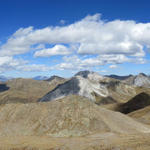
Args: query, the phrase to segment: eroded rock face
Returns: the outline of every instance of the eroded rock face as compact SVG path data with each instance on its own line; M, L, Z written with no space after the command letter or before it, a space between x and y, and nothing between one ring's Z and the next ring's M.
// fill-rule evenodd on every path
M136 95L135 88L131 86L116 80L112 80L112 79L101 76L99 74L92 72L86 71L82 71L84 72L80 72L73 77L69 80L58 86L53 90L48 93L42 98L38 101L44 102L42 101L49 101L58 99L69 95L74 94L82 96L87 98L95 102L96 102L98 98L98 102L99 101L104 98L110 97L113 99L123 99L128 96L132 96ZM116 101L112 101L110 102L114 102ZM117 96L118 94L118 98Z
M150 77L142 73L139 74L135 76L131 76L128 78L122 81L130 85L133 85L139 87L143 87L150 88Z
M106 78L107 77L102 76L95 72L89 71L81 71L76 74L75 75L75 76L79 76L90 80L99 82L100 81Z
M85 71L81 71L75 74L75 76L81 76L85 78L88 78L88 75L94 72L91 72L87 70Z
M133 76L135 75L124 76L120 76L114 75L106 76L109 77L120 80L125 83L129 85L133 85L139 87L143 87L150 88L150 77L143 73L140 73L140 74Z
M115 133L129 133L150 132L150 128L149 128L142 124L137 122L126 116L118 112L114 112L100 107L86 99L79 96L70 96L63 99L49 102L45 103L19 104L7 104L0 107L0 136L19 136L46 135L54 137L60 137L81 136L96 133L114 132Z
M134 84L135 86L139 86L150 87L150 78L144 74L140 73L142 74L140 74L137 76L136 77L134 80Z
M62 84L58 86L53 90L51 91L42 98L41 97L40 101L49 101L58 99L64 97L68 95L74 94L86 97L93 101L95 101L95 98L93 94L94 92L98 94L100 96L106 97L108 95L108 91L107 88L98 82L95 82L88 79L84 78L80 76L75 76L68 81L63 84Z
M40 101L47 101L56 100L56 99L64 97L68 95L74 94L78 94L80 90L79 84L79 80L76 78L72 78L72 79L68 81L63 84L58 85L55 89L46 94L43 98L40 99Z

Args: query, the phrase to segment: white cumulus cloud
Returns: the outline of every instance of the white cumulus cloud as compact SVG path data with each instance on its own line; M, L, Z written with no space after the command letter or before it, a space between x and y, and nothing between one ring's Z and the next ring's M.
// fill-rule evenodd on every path
M3 72L11 70L15 70L18 66L24 65L28 62L27 61L20 59L14 59L13 57L9 56L3 56L5 57L0 57L0 72Z
M55 45L54 47L40 50L41 51L36 51L34 55L36 57L47 57L57 55L69 55L71 51L72 50L70 50L66 47L63 45Z
M33 27L23 28L20 29L13 34L4 45L1 46L1 54L5 55L9 52L9 55L13 55L29 51L31 46L35 44L58 44L62 43L69 44L78 44L77 53L82 54L123 54L129 56L137 56L141 57L145 55L143 48L145 46L150 47L150 23L137 23L134 21L125 21L117 20L105 22L100 18L100 14L96 14L92 16L88 16L81 20L72 24L66 26L60 27L59 26L53 27L48 27L41 29L34 29Z
M0 45L0 56L2 59L0 62L2 67L4 63L8 63L6 65L12 67L12 62L18 62L12 58L16 55L28 53L30 51L34 51L34 57L47 57L57 55L69 55L68 59L72 58L72 56L76 55L75 62L71 60L68 62L65 60L56 66L57 68L66 69L78 68L79 69L86 67L92 67L100 65L109 64L120 64L125 62L136 63L141 63L141 64L146 62L145 57L146 53L145 50L150 48L150 23L138 23L133 20L120 20L106 21L102 20L100 14L93 15L89 15L84 18L69 25L57 26L50 26L45 28L39 29L34 29L34 27L22 28L18 30L4 43ZM4 62L4 58L8 57L8 60L10 63ZM93 56L88 58L78 57L79 56L88 56ZM9 59L12 59L11 62Z

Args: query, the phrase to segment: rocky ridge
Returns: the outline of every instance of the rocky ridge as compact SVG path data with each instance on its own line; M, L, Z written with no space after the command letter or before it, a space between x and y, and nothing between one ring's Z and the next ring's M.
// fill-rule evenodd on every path
M129 97L135 95L136 95L136 93L135 88L131 86L116 80L102 76L94 72L87 71L83 71L76 74L76 75L67 81L62 84L58 85L56 88L49 92L42 98L38 101L49 101L58 99L69 95L74 94L82 96L87 98L95 102L98 100L98 102L101 98L105 98L110 97L114 99L119 99L120 96L124 98L121 99L123 99L128 95Z
M111 75L106 77L110 77L121 81L129 85L131 85L139 87L143 87L150 88L150 77L143 73L140 73L140 74L133 76L135 75L123 76Z

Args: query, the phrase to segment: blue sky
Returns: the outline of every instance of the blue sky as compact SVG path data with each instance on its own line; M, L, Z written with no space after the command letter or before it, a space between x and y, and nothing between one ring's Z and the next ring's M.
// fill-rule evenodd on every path
M150 58L149 54L150 50L150 11L149 7L150 3L149 0L128 0L124 1L116 0L29 0L0 0L0 17L1 21L0 26L0 75L3 75L17 77L31 77L39 75L43 75L50 76L55 74L60 76L69 77L78 71L83 70L91 70L99 72L101 74L118 74L120 75L135 74L142 72L149 74L150 72Z

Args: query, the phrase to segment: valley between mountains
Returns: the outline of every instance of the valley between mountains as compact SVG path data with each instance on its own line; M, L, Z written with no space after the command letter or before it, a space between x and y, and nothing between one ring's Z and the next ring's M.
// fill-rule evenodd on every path
M10 79L3 78L0 83L0 150L150 150L150 77L142 73L138 74L139 75L119 76L115 75L103 76L95 72L87 71L80 71L70 78L64 78L57 76L53 76L49 78L39 76L32 79L26 79L20 78L14 79Z

